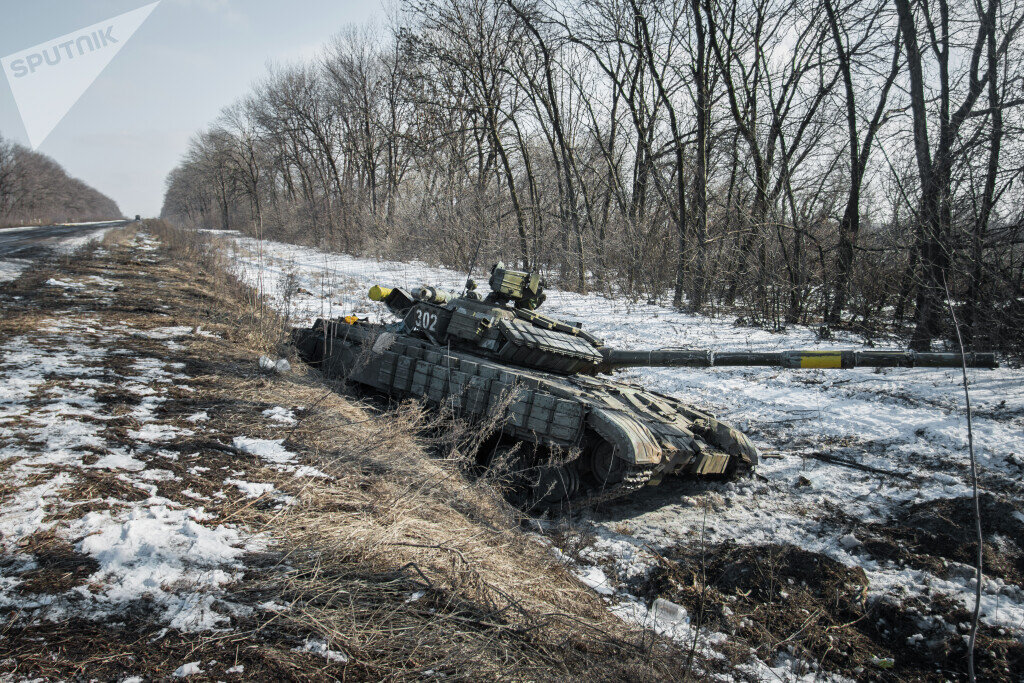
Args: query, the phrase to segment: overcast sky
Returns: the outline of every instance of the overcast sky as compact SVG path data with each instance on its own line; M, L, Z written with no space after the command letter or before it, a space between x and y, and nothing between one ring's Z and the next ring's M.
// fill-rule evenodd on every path
M285 63L313 56L330 37L345 26L380 18L380 0L163 0L38 149L57 160L67 171L113 198L126 215L156 216L161 208L165 175L176 165L192 134L213 120L224 106L245 95L270 62ZM148 4L154 0L2 0L4 20L0 23L0 56L7 55ZM28 139L6 79L0 74L0 135L28 145Z

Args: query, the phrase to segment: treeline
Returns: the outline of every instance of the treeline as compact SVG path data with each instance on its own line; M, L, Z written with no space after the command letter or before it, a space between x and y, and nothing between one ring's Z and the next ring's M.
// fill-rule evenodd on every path
M225 228L367 254L430 260L465 269L500 259L541 269L562 287L668 301L691 311L734 314L770 328L814 320L866 330L907 329L917 349L952 335L946 289L974 347L1024 348L1024 205L1021 201L1024 0L569 0L404 0L387 27L347 28L310 63L273 67L262 82L195 138L181 165L169 175L163 215L180 223Z
M113 200L77 179L70 177L58 163L49 157L6 140L0 135L0 227L112 219L122 217L121 211Z

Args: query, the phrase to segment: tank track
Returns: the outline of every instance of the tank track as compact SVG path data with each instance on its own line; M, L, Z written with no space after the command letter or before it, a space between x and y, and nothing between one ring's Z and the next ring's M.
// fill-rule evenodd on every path
M611 486L606 486L571 498L567 502L572 505L586 507L593 507L602 503L623 497L641 489L648 484L657 469L653 466L647 465L630 465L621 481Z

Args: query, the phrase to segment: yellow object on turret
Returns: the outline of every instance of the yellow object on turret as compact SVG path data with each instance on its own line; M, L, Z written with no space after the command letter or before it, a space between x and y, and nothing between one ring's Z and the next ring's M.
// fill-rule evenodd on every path
M390 288L382 287L379 285L375 285L370 288L368 296L370 300L378 302L382 301L390 295L393 290Z

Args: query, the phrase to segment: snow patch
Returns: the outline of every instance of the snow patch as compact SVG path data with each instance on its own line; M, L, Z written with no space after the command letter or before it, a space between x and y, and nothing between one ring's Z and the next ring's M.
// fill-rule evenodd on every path
M18 541L39 531L45 530L53 526L53 522L44 522L48 506L53 502L59 502L60 489L74 480L72 476L62 471L48 481L35 486L22 488L9 498L5 499L0 510L0 546L8 551L12 550Z
M273 483L260 483L248 482L243 480L233 479L225 479L223 483L235 485L246 497L253 498L258 498L261 496L272 493L277 490Z
M278 465L290 464L295 462L296 455L283 447L283 439L274 440L260 439L240 436L233 439L233 446L241 451L258 457L267 462Z
M144 424L140 430L128 430L128 436L134 440L150 443L156 443L169 441L180 436L186 436L195 433L191 430L180 428L171 425L161 424Z
M46 280L45 284L50 286L59 287L65 289L83 289L87 286L82 283L59 280L54 278Z
M133 332L132 336L140 338L145 338L157 340L161 340L174 339L192 335L194 328L186 326L167 327L155 328L150 330Z
M616 592L609 584L609 580L603 571L599 567L589 566L575 572L577 578L586 585L601 595L612 595Z
M12 281L18 278L28 267L32 261L21 259L0 259L0 283Z
M280 406L275 406L275 407L262 411L262 414L272 420L283 424L294 425L297 421L294 415L293 411Z
M205 672L200 667L201 662L197 661L183 664L176 669L171 675L175 677L182 678L197 674L201 674Z
M348 655L341 651L329 649L329 647L324 641L313 639L307 639L303 645L292 649L295 651L305 651L324 656L324 658L331 662L342 663L346 663L349 659Z
M91 512L72 525L75 534L85 536L78 544L78 550L93 557L99 564L99 568L79 591L93 598L110 613L138 599L149 598L162 607L164 619L175 627L187 630L202 630L213 628L228 618L213 609L214 597L199 591L216 589L234 580L242 565L237 559L247 550L245 540L236 529L221 525L212 529L199 523L208 516L200 509L175 510L163 505L153 505L145 508L133 507L124 518L109 511ZM99 593L91 594L90 587L99 588ZM186 584L192 589L186 592L180 590Z

